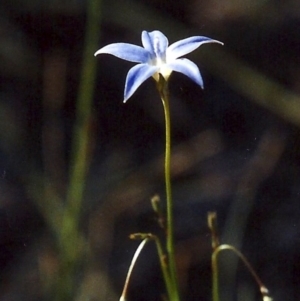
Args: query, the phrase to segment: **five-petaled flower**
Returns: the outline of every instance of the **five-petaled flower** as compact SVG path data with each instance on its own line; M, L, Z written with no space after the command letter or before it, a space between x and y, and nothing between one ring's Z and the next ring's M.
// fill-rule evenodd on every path
M195 36L180 40L174 43L169 46L167 37L160 31L156 30L151 32L143 31L141 36L143 47L126 43L116 43L110 44L98 50L95 54L95 56L103 53L110 54L122 59L133 62L139 63L130 69L127 75L124 94L124 102L126 102L143 82L152 76L158 82L160 73L167 81L172 71L183 73L203 88L203 81L199 70L196 64L185 58L179 58L193 51L203 44L206 43L216 43L223 44L222 42L203 36Z

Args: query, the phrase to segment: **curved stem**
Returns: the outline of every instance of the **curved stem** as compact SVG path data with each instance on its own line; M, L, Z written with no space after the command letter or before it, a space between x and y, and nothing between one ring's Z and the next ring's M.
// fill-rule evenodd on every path
M126 297L128 289L129 282L133 269L138 258L141 252L145 245L149 240L148 236L147 238L143 239L142 241L135 252L128 270L127 275L123 289L122 294L120 298L120 301L122 301L126 300Z
M168 85L166 80L160 75L159 82L158 80L157 87L163 104L165 119L165 137L166 141L165 148L165 180L166 190L167 212L167 242L166 246L168 257L168 262L170 275L172 282L172 296L169 297L174 301L179 301L179 293L176 272L175 258L174 249L174 235L173 212L173 206L171 184L170 164L171 162L171 126L170 117L169 98Z
M224 250L229 250L235 253L243 262L253 277L259 287L263 297L269 296L269 292L247 259L241 252L234 247L230 245L226 244L222 244L215 248L212 254L212 269L213 277L212 275L213 281L212 285L213 287L213 301L219 301L218 277L218 271L217 258L219 253Z

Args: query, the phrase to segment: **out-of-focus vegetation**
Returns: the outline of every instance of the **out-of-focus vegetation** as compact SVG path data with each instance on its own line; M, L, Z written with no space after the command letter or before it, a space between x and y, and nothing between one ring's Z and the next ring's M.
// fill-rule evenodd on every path
M172 1L102 0L97 41L94 36L91 42L98 46L89 52L98 70L92 109L88 124L88 169L80 208L77 237L71 235L64 241L72 254L82 253L72 273L72 300L118 300L129 263L137 243L127 239L130 232L159 232L149 200L156 193L164 198L163 177L164 125L162 108L153 83L148 79L126 105L122 104L124 81L130 64L111 57L93 58L94 52L103 45L114 42L140 43L140 31L159 29L168 36L171 42L192 35L205 35L225 42L222 48L206 44L198 51L190 55L200 68L206 85L203 91L184 76L174 73L170 80L173 146L172 169L175 206L176 254L183 300L211 300L210 238L206 223L207 211L218 211L220 232L224 241L241 248L269 289L275 300L294 301L300 298L299 188L300 64L300 15L297 0L283 1ZM67 205L67 197L72 169L72 147L74 140L73 130L78 118L76 104L81 88L86 33L88 1L64 1L2 0L0 4L0 168L0 300L53 300L59 296L55 290L63 262L59 237L62 216ZM221 261L221 300L259 301L260 295L251 277L232 256L224 254ZM156 300L161 297L163 286L155 250L147 246L133 275L129 295L130 300Z

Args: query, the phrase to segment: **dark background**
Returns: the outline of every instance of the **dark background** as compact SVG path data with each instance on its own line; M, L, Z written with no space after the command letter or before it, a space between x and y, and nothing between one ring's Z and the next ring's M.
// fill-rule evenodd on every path
M161 30L172 42L193 35L204 35L224 42L224 46L213 44L204 45L188 56L200 67L205 86L204 91L181 74L173 73L170 80L173 148L173 186L177 258L182 300L211 300L210 234L206 224L207 211L217 211L221 241L232 244L241 249L270 291L274 300L297 301L300 297L300 242L299 238L300 196L299 136L300 118L300 13L298 0L283 1L237 0L140 1L102 0L99 47L114 42L125 42L141 45L140 36L142 30ZM45 218L48 212L37 184L28 174L47 174L63 194L67 186L72 130L75 118L75 105L80 77L86 20L86 3L82 1L1 0L0 5L0 290L0 300L49 300L45 286L56 276L57 258L55 238ZM147 80L124 106L122 102L126 74L132 64L110 56L102 55L94 59L98 67L93 108L90 168L86 186L81 225L90 251L84 265L75 276L78 286L73 300L118 300L131 258L139 242L128 240L128 234L136 232L160 233L149 200L156 192L164 199L163 165L164 135L163 111L153 79ZM258 288L247 270L228 252L220 256L221 300L261 301ZM141 255L131 282L128 300L159 300L164 292L155 248L149 244Z

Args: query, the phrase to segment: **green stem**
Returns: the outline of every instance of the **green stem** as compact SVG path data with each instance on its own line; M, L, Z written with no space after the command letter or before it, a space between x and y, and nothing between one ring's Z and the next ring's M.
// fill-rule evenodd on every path
M173 285L170 276L168 268L168 265L166 261L166 257L164 253L163 248L159 239L157 236L153 236L153 238L155 241L157 249L163 276L165 283L165 284L169 298L171 298L173 290L172 289Z
M234 253L240 258L247 268L249 272L250 272L258 286L259 286L262 296L265 297L269 295L269 292L247 259L241 252L234 247L230 245L226 244L222 244L215 248L212 254L212 285L213 301L219 301L219 297L218 270L217 258L220 252L226 250L232 251ZM271 300L271 298L268 299Z
M219 301L219 288L218 277L219 279L218 270L217 256L218 254L218 248L216 248L214 252L212 254L212 300L215 301Z
M99 37L99 30L101 0L89 0L87 3L87 19L85 41L82 65L82 70L76 106L76 119L72 136L73 140L72 151L69 189L67 193L67 206L75 218L76 218L81 209L82 198L85 185L85 181L89 166L88 162L90 130L91 121L92 103L93 100L97 66L95 62L93 54L97 48Z
M174 249L174 234L173 211L173 206L171 184L170 166L171 160L171 126L170 117L169 98L168 85L166 80L160 75L159 82L158 80L157 87L163 104L165 119L165 134L166 141L165 150L165 180L166 190L167 212L167 243L166 247L168 256L169 271L172 283L172 296L168 297L173 301L180 301L179 292L176 273L176 269Z
M60 263L60 271L57 279L56 296L55 300L60 301L72 300L74 293L74 274L83 255L82 242L82 237L79 228L80 215L83 198L83 194L86 182L86 178L89 166L89 149L92 109L92 103L94 95L94 89L96 77L96 65L93 54L98 45L99 35L99 31L101 0L87 0L87 12L85 37L82 64L82 69L76 105L76 118L73 131L70 165L70 172L69 183L66 198L66 204L63 215L61 228L59 233Z
M218 233L217 228L217 216L216 212L209 212L207 216L208 226L211 232L212 240L212 247L213 251L212 256L211 262L212 260L212 293L213 301L219 301L219 296L218 269L217 258L219 247L220 246Z

